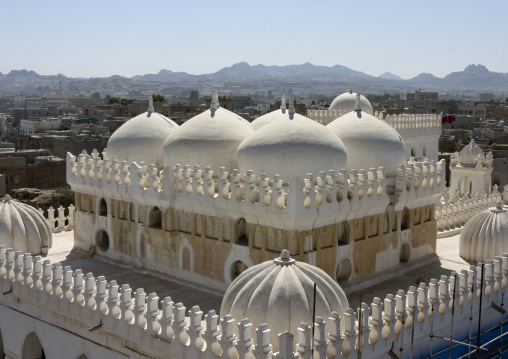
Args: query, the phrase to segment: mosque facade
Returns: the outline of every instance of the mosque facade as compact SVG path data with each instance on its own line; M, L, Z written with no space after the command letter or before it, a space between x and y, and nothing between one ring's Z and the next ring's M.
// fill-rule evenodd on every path
M358 106L326 126L294 112L291 99L288 109L283 98L281 109L261 117L250 123L220 106L214 93L210 109L179 126L152 110L129 121L112 136L104 153L68 155L67 181L76 194L75 245L87 251L93 244L102 255L173 275L186 280L224 290L245 269L273 258L286 248L300 261L317 266L338 281L346 281L370 275L435 252L437 223L434 217L435 203L444 190L444 161L407 159L404 140L390 124L372 115L361 108L367 99L349 93L345 108L353 100Z

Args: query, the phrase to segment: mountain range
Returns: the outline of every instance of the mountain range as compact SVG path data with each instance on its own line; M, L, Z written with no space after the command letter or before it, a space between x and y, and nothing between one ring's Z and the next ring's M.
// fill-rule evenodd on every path
M204 90L212 87L232 90L253 92L270 90L285 91L289 88L297 93L336 93L347 87L348 83L352 82L355 88L367 93L402 92L423 89L431 91L465 92L476 91L486 91L499 92L508 91L508 73L491 72L484 65L469 65L462 71L453 72L441 79L429 73L423 73L411 79L403 79L394 74L387 72L377 77L339 65L331 66L320 66L307 63L299 65L274 66L258 65L250 65L244 61L210 74L196 75L163 69L156 74L137 75L130 78L117 75L101 78L72 78L61 75L42 76L33 71L14 70L6 74L0 74L0 94L41 93L59 90L61 84L63 92L69 95L79 95L88 96L97 90L102 94L126 94L134 92L148 93L166 90L166 92L184 92L190 89Z

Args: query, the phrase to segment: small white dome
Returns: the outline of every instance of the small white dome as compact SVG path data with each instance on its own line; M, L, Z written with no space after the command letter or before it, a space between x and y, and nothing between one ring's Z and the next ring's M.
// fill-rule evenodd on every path
M281 108L275 111L270 112L264 115L259 117L250 123L252 129L257 130L283 116L287 116L288 114L286 107L286 99L285 95L282 95L281 104Z
M116 159L120 161L127 161L127 163L144 161L146 165L154 164L159 168L163 168L163 148L164 142L170 133L179 127L174 121L160 114L153 111L153 103L150 97L148 111L129 120L113 133L108 142L107 149L105 150L107 157L111 160Z
M459 255L466 260L478 262L484 262L488 259L494 259L494 257L502 254L508 252L508 211L503 208L502 202L497 202L496 207L490 208L476 215L469 219L461 230L459 246Z
M357 93L353 92L351 83L350 85L350 90L347 92L340 95L333 100L329 108L329 110L337 111L341 113L348 113L354 110L356 102L356 97ZM373 108L369 100L360 94L360 104L363 111L373 116Z
M473 138L470 143L462 149L459 155L459 161L461 165L461 166L468 167L475 167L477 164L477 159L479 154L483 155L484 153L482 149L476 144L476 142L475 144Z
M381 120L363 111L360 105L359 95L357 95L357 103L358 109L338 118L330 123L326 127L333 131L342 141L347 151L347 171L354 169L358 170L362 169L367 170L384 166L387 177L393 177L397 175L397 169L400 164L406 164L406 152L404 143L402 138L396 130L388 124Z
M323 170L326 174L330 169L337 172L346 167L347 159L346 149L339 138L331 131L322 125L306 117L294 113L294 107L290 106L289 110L282 114L281 110L275 111L278 116L274 116L273 121L250 135L241 143L238 149L238 165L242 174L252 169L257 176L265 172L270 178L277 173L283 181L290 182L295 176L304 179L309 172L316 176Z
M198 165L203 169L209 165L215 173L223 166L229 172L238 167L237 154L238 146L247 136L254 132L250 127L250 123L234 113L218 106L218 95L214 90L210 109L188 120L168 136L164 144L164 166L185 165Z
M17 251L21 251L33 255L45 254L52 245L52 235L49 223L39 211L28 205L11 199L10 195L6 195L4 199L0 204L0 244Z
M312 316L314 292L314 283L316 283L316 315L327 319L334 310L342 316L349 306L346 296L340 286L322 270L310 264L298 262L290 258L289 251L284 250L279 258L256 265L244 271L229 287L224 296L220 313L221 317L230 313L237 322L247 317L252 323L254 329L265 322L271 330L271 342L274 347L274 352L278 350L277 345L277 334L286 331L295 333L301 322L312 325L313 320Z

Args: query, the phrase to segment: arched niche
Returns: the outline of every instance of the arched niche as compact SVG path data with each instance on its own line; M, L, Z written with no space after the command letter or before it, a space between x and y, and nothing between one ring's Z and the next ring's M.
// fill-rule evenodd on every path
M35 332L31 332L31 333L27 335L23 343L21 359L44 359L46 358L43 347L39 339L39 338Z

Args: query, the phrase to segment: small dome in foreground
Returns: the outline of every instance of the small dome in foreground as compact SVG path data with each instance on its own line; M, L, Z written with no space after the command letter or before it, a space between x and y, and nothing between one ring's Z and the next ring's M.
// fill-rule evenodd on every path
M478 262L484 262L488 259L494 259L494 257L502 254L508 252L508 211L503 206L500 200L495 206L479 213L468 220L462 229L460 234L459 251L460 256L466 260Z
M271 342L274 346L274 351L277 351L277 334L286 331L295 332L302 321L310 325L314 322L312 318L314 291L314 283L316 283L316 316L327 318L334 310L341 316L349 306L346 296L338 284L322 270L312 265L292 259L288 250L283 250L280 257L251 267L243 272L229 287L223 299L220 313L222 317L230 313L237 322L247 317L252 323L255 329L265 322L271 330Z
M6 195L3 201L0 202L0 244L13 249L19 251L33 255L46 254L52 245L52 235L49 223L39 211L28 205L12 199L9 195Z

